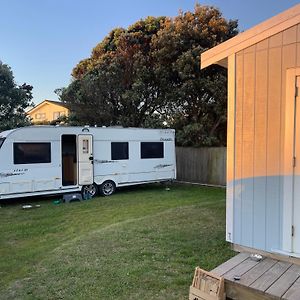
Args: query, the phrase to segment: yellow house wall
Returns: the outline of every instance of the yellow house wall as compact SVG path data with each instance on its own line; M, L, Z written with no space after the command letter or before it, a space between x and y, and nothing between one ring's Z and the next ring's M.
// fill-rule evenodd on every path
M54 104L55 103L45 103L39 108L28 114L32 120L33 124L34 123L40 122L47 121L49 122L54 120L57 118L54 118L54 113L58 112L62 112L63 113L67 116L69 114L69 110L66 108L62 106ZM36 118L37 113L38 114L45 114L45 118L44 119L40 119Z

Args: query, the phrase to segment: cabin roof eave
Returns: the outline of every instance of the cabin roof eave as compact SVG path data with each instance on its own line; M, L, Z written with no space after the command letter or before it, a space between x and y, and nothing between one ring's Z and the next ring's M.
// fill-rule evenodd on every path
M271 18L228 40L206 51L201 54L201 69L203 69L210 65L214 64L218 64L223 65L229 56L255 44L297 24L300 23L300 4L298 4L293 7Z

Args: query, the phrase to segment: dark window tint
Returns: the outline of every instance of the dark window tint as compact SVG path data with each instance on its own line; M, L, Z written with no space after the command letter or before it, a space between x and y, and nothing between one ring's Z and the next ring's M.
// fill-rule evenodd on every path
M124 160L129 158L128 149L129 149L128 144L128 142L112 142L111 145L111 159L114 160Z
M46 163L50 163L51 161L51 144L49 143L14 143L14 164L27 164Z
M0 149L1 147L4 142L5 138L0 138Z
M164 156L164 146L163 142L141 142L141 157L142 159L157 158L163 158Z

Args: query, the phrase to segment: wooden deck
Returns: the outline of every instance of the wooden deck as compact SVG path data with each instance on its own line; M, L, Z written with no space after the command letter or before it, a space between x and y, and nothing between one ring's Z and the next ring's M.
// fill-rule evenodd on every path
M251 300L260 299L277 299L300 300L300 266L287 262L265 257L259 262L252 260L249 253L240 253L211 271L214 274L225 277L225 288L226 294L229 299ZM236 275L240 277L240 280L235 280Z

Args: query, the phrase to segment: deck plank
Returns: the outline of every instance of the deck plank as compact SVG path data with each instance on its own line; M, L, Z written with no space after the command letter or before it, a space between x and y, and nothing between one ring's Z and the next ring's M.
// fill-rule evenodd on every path
M261 261L254 267L244 274L241 278L239 282L241 284L248 287L249 286L256 280L260 277L266 272L279 261L270 258L266 258Z
M279 261L275 264L259 278L250 285L250 287L264 292L289 268L290 268L292 264L290 263Z
M294 283L283 296L283 299L292 300L299 300L300 298L300 278L298 278Z
M300 266L296 265L293 264L287 271L282 274L282 276L267 289L266 292L268 294L274 295L282 297L295 282L299 277L300 275Z
M256 299L271 299L300 300L300 266L290 262L282 261L269 257L264 258L262 261L258 262L252 260L249 253L240 253L226 262L211 271L214 274L224 277L225 281L226 293L233 299L253 300ZM241 276L240 280L234 280L234 276Z
M234 278L236 276L241 276L241 277L247 272L258 264L258 262L253 260L248 257L248 258L241 263L236 266L224 274L223 277L228 280L235 281Z
M249 257L249 253L239 253L239 254L233 257L224 263L212 270L211 272L216 275L221 276L222 276L229 271L244 261Z

